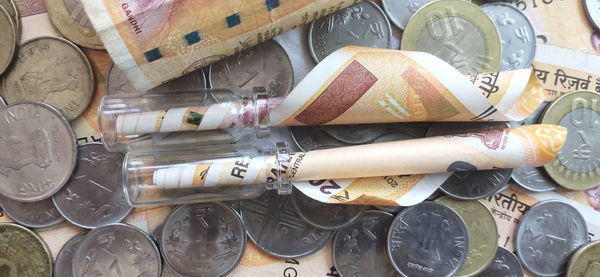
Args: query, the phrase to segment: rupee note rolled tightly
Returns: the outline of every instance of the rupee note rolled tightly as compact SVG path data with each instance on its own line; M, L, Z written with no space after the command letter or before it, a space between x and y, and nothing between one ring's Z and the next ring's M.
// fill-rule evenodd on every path
M296 0L292 1L262 0L246 0L242 1L230 0L159 0L155 1L141 0L114 1L110 0L90 0L81 2L93 26L115 63L137 90L144 91L170 80L272 38L299 25L305 24L358 2L360 0Z
M300 184L299 189L304 191L301 184L307 182L314 187L320 185L318 180L335 180L347 184L366 177L388 176L392 178L403 179L400 175L482 170L498 168L514 168L528 166L541 166L553 159L563 145L566 135L566 129L556 125L531 125L513 128L457 135L435 137L344 147L289 154L285 152L274 155L242 156L222 158L212 158L182 163L170 163L158 165L141 166L143 162L129 160L125 167L124 184L127 190L135 191L134 195L156 195L166 191L172 192L195 189L252 185L268 183L277 187L284 183ZM410 181L413 186L426 177L422 176ZM406 190L407 186L396 184L399 190ZM446 178L450 175L441 175L433 178Z
M165 96L153 95L126 97L105 97L99 112L102 135L107 144L127 141L127 136L151 133L196 130L206 130L237 127L270 126L322 125L426 121L520 121L533 112L541 102L547 98L547 93L537 81L531 69L516 70L470 76L465 76L442 60L428 53L357 47L345 47L331 54L316 66L285 98L268 98L250 99L232 98L228 101L208 106L194 106L196 96L179 94L180 101L174 101ZM150 102L154 105L139 104Z

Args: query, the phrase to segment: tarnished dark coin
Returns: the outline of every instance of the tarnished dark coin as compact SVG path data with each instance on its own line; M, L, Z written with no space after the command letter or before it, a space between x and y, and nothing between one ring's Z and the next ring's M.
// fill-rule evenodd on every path
M595 240L583 246L578 250L574 253L569 262L566 272L566 277L574 277L581 276L585 277L590 276L600 276L600 263L599 259L600 255L600 240Z
M374 205L373 207L381 211L387 212L390 213L395 214L401 211L404 207L398 206L388 206Z
M83 240L85 238L86 232L83 232L78 234L73 237L63 245L56 258L54 269L54 276L59 277L73 277L73 257L75 252L78 248L80 244Z
M158 92L181 91L192 91L206 88L206 82L203 69L199 69L197 70L149 90L148 92ZM106 95L140 94L146 92L137 90L132 86L127 78L118 67L112 63L109 67L106 80L105 91Z
M507 182L510 180L512 169L501 169L472 171L476 168L465 168L452 174L440 187L441 191L448 195L461 200L473 200L486 197L506 188ZM445 122L443 123L436 123L432 124L427 134L427 137L466 133L476 131L483 131L508 128L509 126L503 122Z
M454 276L466 261L469 247L468 233L465 223L457 213L445 205L435 202L427 201L405 209L396 216L389 229L387 240L387 252L391 262L399 273L404 276L416 277L423 276Z
M495 256L491 264L482 272L475 276L482 277L523 277L524 273L523 269L516 255L512 252L504 247L498 246Z
M515 238L516 252L523 265L530 271L536 275L545 277L554 276L560 276L564 273L570 257L579 247L586 243L588 234L586 222L581 214L572 206L564 202L557 200L547 200L538 203L529 210L526 213L521 219L516 231Z
M9 223L0 223L0 276L17 277L52 277L53 269L53 262L52 255L49 248L45 242L37 233L17 224Z
M185 276L225 276L235 269L243 257L247 239L243 224L237 212L227 205L219 202L189 204L180 206L174 210L165 221L160 239L161 250L167 264L176 272Z
M264 87L269 97L284 97L291 91L294 81L294 74L291 62L289 57L281 45L274 40L269 40L258 45L212 64L209 71L209 79L211 84L211 88L229 88L237 92L243 96L251 96L254 87Z
M37 102L25 102L11 105L0 111L0 154L0 194L17 201L34 202L48 198L61 189L70 177L76 162L77 151L74 134L69 124L57 110L46 104Z
M258 198L241 201L241 213L249 238L262 250L268 254L279 258L290 259L298 258L309 255L316 252L327 244L333 236L333 231L320 230L311 226L301 219L292 206L290 196L284 195L278 195L276 191L271 190L266 192Z
M78 146L78 165L68 183L57 193L52 198L59 212L70 222L83 228L92 229L101 226L122 221L130 212L132 208L128 203L120 180L120 176L124 155L119 152L108 152L101 143L89 143Z
M24 202L16 201L0 195L0 205L5 213L16 222L22 225L32 228L43 228L52 226L64 221L64 219L60 214L52 202L52 200L48 198L37 202Z
M295 210L299 216L312 226L319 229L328 230L337 230L351 224L356 220L367 210L368 206L362 205L327 204L313 199L303 193L299 190L294 188L291 198Z
M103 276L112 277L133 276L158 277L161 273L161 257L159 251L148 235L138 228L127 224L116 223L99 227L89 232L80 244L73 257L73 268L74 276L82 277L85 276Z
M356 276L384 277L399 276L390 262L386 254L386 238L389 225L393 218L391 214L380 211L371 210L366 212L357 220L350 225L338 230L333 241L333 259L335 267L341 277Z

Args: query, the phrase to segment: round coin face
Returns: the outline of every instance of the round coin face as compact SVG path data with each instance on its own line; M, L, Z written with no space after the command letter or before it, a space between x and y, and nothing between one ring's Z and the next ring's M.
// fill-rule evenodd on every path
M21 24L19 15L19 11L16 5L14 0L0 0L0 6L4 8L7 11L11 18L15 27L16 33L16 42L20 41L21 33Z
M597 276L600 272L600 263L599 259L600 255L600 241L596 240L589 243L585 245L575 252L571 258L568 265L566 272L566 276Z
M236 211L229 206L219 202L192 204L180 206L174 210L165 221L160 239L161 250L167 264L175 271L184 276L226 276L229 272L233 271L242 259L247 239L242 221Z
M35 102L25 102L18 104L10 105L0 111L0 154L0 194L17 201L33 202L42 200L50 197L59 190L68 181L75 166L77 153L74 133L68 123L58 111L46 104Z
M466 260L469 247L468 231L464 222L458 214L448 207L440 203L427 201L405 209L397 215L391 224L387 238L387 253L390 260L398 272L403 276L417 277L422 276L452 276L458 272Z
M309 225L297 214L292 206L290 196L279 196L276 191L271 190L266 192L258 198L241 201L241 211L242 219L245 225L247 234L256 245L267 254L280 258L289 259L294 259L309 255L316 252L325 246L332 239L334 232L332 231L320 230Z
M488 14L495 24L499 32L502 43L502 57L500 67L500 71L529 68L533 61L536 49L536 39L534 27L525 13L515 6L508 3L497 2L495 3L487 3L481 6L481 9Z
M108 152L101 143L89 143L78 146L78 164L69 182L57 193L53 196L53 200L59 212L69 221L75 225L85 228L92 229L101 226L122 221L131 211L132 207L128 205L118 172L121 171L124 155L119 152Z
M451 208L459 214L464 221L468 230L469 246L468 255L464 265L454 276L473 276L483 271L492 261L496 253L496 246L498 242L498 232L496 223L494 218L490 211L483 204L476 200L464 201L451 198L447 196L443 196L435 200Z
M515 239L516 251L523 265L530 271L538 276L559 276L563 274L568 261L572 254L581 246L586 242L588 233L586 222L580 213L572 206L558 200L547 200L539 203L532 207L522 218L517 228Z
M9 72L2 81L4 98L9 103L14 103L26 100L32 100L46 103L56 108L69 120L77 118L87 107L93 94L94 86L93 73L89 62L84 54L73 44L65 39L54 37L39 37L28 41L20 46L15 62Z
M0 75L8 68L15 55L17 42L17 30L13 20L10 15L4 7L0 5L0 29L3 30L0 34Z
M64 219L57 210L50 198L35 202L23 202L17 201L1 196L0 197L0 205L6 214L16 222L22 225L32 228L43 228L52 226L64 221Z
M597 30L600 30L600 1L596 0L584 0L586 13L587 13L588 17Z
M103 44L97 35L86 13L80 0L46 0L46 5L49 17L58 31L71 41L84 47L96 49L104 49Z
M148 92L157 92L182 91L198 90L206 87L206 82L203 69L199 69L197 70L149 90ZM106 95L114 95L137 94L145 93L145 92L136 90L130 83L126 76L122 72L113 62L109 67L106 80L105 91Z
M2 251L0 251L0 273L3 276L8 276L47 277L52 277L53 259L49 248L40 236L34 232L26 228L16 224L10 223L0 223L0 244L2 247Z
M404 29L410 18L423 6L434 0L412 0L408 1L386 0L381 0L382 6L390 21L396 26L401 29Z
M274 40L269 40L254 47L228 57L215 63L210 66L209 75L212 88L229 88L237 92L243 96L251 96L254 87L264 87L269 97L284 97L291 91L293 84L293 69L290 59L284 49Z
M399 276L387 257L385 250L386 244L386 237L389 224L393 218L391 214L380 211L371 210L364 213L358 220L347 226L341 229L337 232L333 241L333 259L335 267L341 277L352 276L362 276L366 275L374 277L382 277Z
M600 168L600 140L594 138L600 137L600 107L597 103L600 99L600 94L590 91L576 91L564 95L556 99L547 109L542 117L541 124L555 124L566 127L568 131L565 142L560 151L555 158L544 166L548 174L560 185L573 190L584 190L597 186L600 182L600 176L597 172Z
M337 230L351 224L356 220L367 210L368 206L362 205L327 204L313 199L305 195L298 189L294 189L291 197L292 203L298 215L308 223L316 228L326 230Z
M427 52L440 58L464 74L469 75L486 72L495 72L499 70L502 55L500 35L490 17L477 6L469 2L461 0L441 0L432 2L424 6L414 14L407 24L402 37L401 44L402 50Z
M73 257L75 252L85 237L86 233L84 232L78 234L73 237L63 245L58 254L54 266L54 276L67 277L73 277Z
M160 254L156 246L149 236L139 229L130 225L117 223L96 228L88 233L78 247L73 257L73 268L74 276L107 276L111 277L130 276L160 276L161 268L161 263Z
M495 256L492 262L484 271L477 275L481 277L523 277L524 273L523 269L516 255L512 252L504 247L498 246Z
M308 40L309 50L313 58L317 63L321 61L336 50L346 46L360 46L380 48L391 48L391 26L385 14L378 5L370 1L365 0L312 22L309 28Z

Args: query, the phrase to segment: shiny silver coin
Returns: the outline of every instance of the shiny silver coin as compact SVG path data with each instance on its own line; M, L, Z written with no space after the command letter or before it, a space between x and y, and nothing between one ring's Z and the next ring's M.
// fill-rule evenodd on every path
M312 57L317 63L321 61L336 50L346 46L361 46L381 48L391 48L391 26L385 14L378 5L370 1L365 0L312 22L309 28L308 39L309 50Z
M399 276L390 262L386 254L386 238L389 225L393 218L391 214L380 211L371 210L366 212L356 221L350 225L338 230L333 241L333 261L336 269L341 277L354 276L363 276L380 277Z
M108 152L101 143L89 143L78 146L78 165L70 181L57 193L52 198L59 212L70 222L83 228L91 229L108 224L120 222L131 212L132 208L128 203L120 180L120 176L124 155L119 152Z
M149 236L138 228L131 225L117 223L99 227L89 232L80 244L73 257L73 268L74 276L102 276L111 277L134 276L156 277L160 276L161 270L161 257L158 249Z
M53 226L64 221L64 219L57 210L50 198L35 202L24 202L16 201L0 195L0 205L6 214L16 222L22 225L32 228L43 228Z
M199 69L197 70L149 90L148 92L158 92L181 91L192 91L206 88L206 81L203 69ZM112 63L109 67L106 79L105 91L106 95L113 95L136 94L144 93L146 92L136 90L130 83L127 78L118 67Z
M0 111L0 150L0 194L17 201L28 202L34 202L49 198L59 190L68 181L75 166L77 153L75 137L70 125L58 110L46 104L38 102L23 102L10 105Z
M0 109L4 108L7 105L4 99L0 96Z
M225 276L235 269L242 259L247 239L242 221L236 211L226 204L217 202L205 203L183 205L173 210L164 223L162 234L160 238L161 251L166 262L175 272L188 277L197 276Z
M496 193L503 189L507 189L507 183L510 179L513 169L503 169L485 170L473 171L477 168L463 168L454 173L440 186L440 190L446 194L452 197L463 200L473 200L483 198ZM445 122L443 123L436 123L432 124L427 134L427 137L482 131L508 128L509 126L503 122Z
M485 270L475 276L482 277L523 277L524 273L523 269L516 255L512 252L504 247L498 246L498 248L495 257Z
M553 276L561 276L564 272L570 257L579 247L586 243L588 234L586 222L581 214L572 206L564 202L557 200L547 200L538 203L529 210L522 218L517 228L515 238L516 252L521 262L529 271L538 276L546 277Z
M591 22L597 30L600 30L600 1L596 0L584 0L585 6L585 10L588 17Z
M500 67L500 71L529 68L531 65L535 56L536 46L536 39L534 27L525 13L515 6L508 3L498 2L493 3L487 3L479 7L488 14L498 29L502 44L502 57Z
M374 205L373 207L377 209L378 210L390 213L395 214L401 211L404 207L396 206L388 206Z
M368 143L374 140L384 134L387 128L385 124L358 124L356 125L327 125L321 126L325 132L334 138L344 143L351 144L363 144Z
M59 277L73 277L73 257L75 252L85 237L86 232L82 232L77 234L64 244L60 250L56 258L54 265L54 276Z
M253 92L253 87L264 87L269 97L284 97L291 91L294 81L294 74L291 62L289 57L281 45L274 40L269 40L256 46L219 61L211 65L209 71L209 80L212 88L229 88L239 93L243 96L251 96Z
M404 29L409 20L416 12L419 9L426 4L434 0L411 0L407 1L391 0L381 0L382 6L390 21L397 27L401 29Z
M313 227L308 224L297 214L292 206L290 196L286 195L278 195L276 191L271 190L266 192L258 198L241 201L241 214L249 237L258 247L266 253L275 257L286 259L294 259L306 256L316 252L322 248L332 239L334 232L332 231L321 230Z
M459 271L466 260L469 248L468 231L462 218L450 208L440 203L427 201L405 209L396 216L389 229L387 240L387 254L397 271L403 276L417 277L422 276L452 276Z
M367 210L368 206L362 205L327 204L313 199L303 193L299 189L294 189L291 198L293 206L298 215L313 227L324 230L336 230L352 224L356 220Z

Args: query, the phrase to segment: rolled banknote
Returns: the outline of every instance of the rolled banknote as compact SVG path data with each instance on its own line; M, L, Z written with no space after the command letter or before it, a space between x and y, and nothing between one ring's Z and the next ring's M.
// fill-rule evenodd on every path
M243 1L229 0L160 0L156 1L138 0L113 1L108 0L89 0L82 3L89 18L102 42L116 64L136 89L144 91L218 60L251 47L295 27L312 21L355 3L360 0L305 0L283 1L247 0Z

